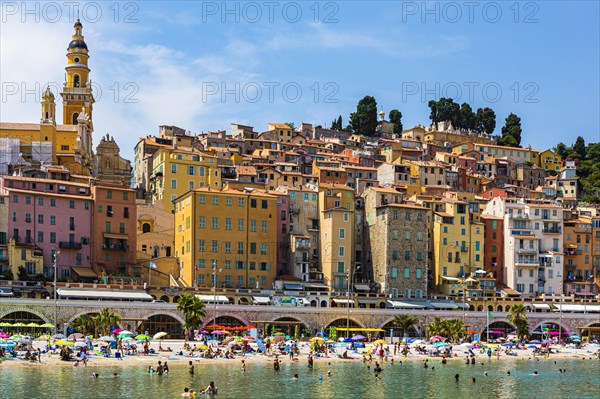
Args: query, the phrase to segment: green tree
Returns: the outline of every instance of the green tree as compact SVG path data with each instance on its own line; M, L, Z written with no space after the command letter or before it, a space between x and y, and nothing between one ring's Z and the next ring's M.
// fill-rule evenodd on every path
M553 148L553 152L554 152L559 155L564 159L567 157L569 150L567 146L562 142L560 142Z
M502 137L498 141L498 145L516 147L520 147L522 130L521 125L521 118L511 112L505 120L505 124L502 128Z
M426 325L426 329L429 335L429 336L440 335L445 335L446 331L445 332L445 327L446 327L439 317L435 317L433 322L430 323Z
M19 266L18 269L18 280L23 281L28 281L29 279L29 277L26 268L23 266Z
M465 103L461 104L459 113L459 117L456 128L469 130L474 131L476 127L476 116L469 104L465 102Z
M295 130L295 123L293 122L286 122L285 124L289 126L292 130Z
M79 332L85 334L87 334L95 330L96 322L92 316L88 314L84 314L77 317L72 323L74 329Z
M508 318L510 322L516 327L516 331L519 341L523 340L524 338L528 338L530 334L529 327L526 314L527 310L526 306L522 304L517 304L512 306L509 312Z
M437 101L432 100L427 104L430 108L430 118L432 123L450 121L455 128L459 124L459 120L460 108L459 104L454 102L452 98L446 98L442 97Z
M371 96L366 96L358 102L356 112L350 114L350 123L354 132L368 136L374 136L376 131L377 123L377 104L375 98Z
M342 116L340 115L339 114L338 118L333 120L331 126L331 130L343 131L342 122Z
M581 161L582 160L586 159L586 147L584 138L582 136L578 136L572 148L575 153L577 154L577 159L578 157Z
M3 274L4 280L12 280L14 279L14 275L11 268L10 267L6 269Z
M466 336L466 327L461 320L457 319L452 319L443 321L444 329L445 331L452 342L455 342L462 338Z
M337 339L337 328L332 326L332 327L329 328L329 335L328 333L330 340L336 341Z
M411 315L405 314L401 314L396 316L393 320L393 322L397 325L402 328L403 333L402 337L405 337L407 333L410 329L419 323L419 321L418 317Z
M100 329L100 333L103 335L109 335L111 326L116 326L121 320L121 316L114 312L108 308L103 308L97 315L93 317L94 322L96 327Z
M393 123L394 124L394 128L393 132L396 133L400 133L403 131L403 127L401 119L402 119L402 114L399 110L395 109L394 109L390 111L389 116L389 121Z
M475 122L475 131L482 133L484 132L490 134L493 132L496 126L496 116L494 111L491 108L487 107L485 108L478 108L476 113Z
M193 339L193 328L201 323L206 314L205 303L200 299L194 295L190 294L181 294L177 303L177 309L184 314L185 321L183 327L186 332L186 340L190 340Z

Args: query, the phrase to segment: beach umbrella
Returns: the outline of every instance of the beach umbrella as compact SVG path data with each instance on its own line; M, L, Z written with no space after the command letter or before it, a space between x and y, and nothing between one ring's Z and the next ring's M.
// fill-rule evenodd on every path
M468 330L467 331L468 334L473 334L479 332L476 330L470 329Z
M155 339L160 339L168 335L166 332L156 332L158 333L154 334L152 338Z
M76 348L87 347L87 345L83 342L78 342L74 344L75 349Z
M116 335L122 332L123 331L125 330L118 328L115 329L111 331L111 332Z
M550 333L551 336L557 336L561 334L557 331L553 331L551 332Z
M0 327L12 327L12 324L7 322L0 322Z
M275 336L284 336L285 338L285 333L281 332L278 332L273 335Z
M17 344L11 341L6 341L8 342L0 342L0 348L14 348L16 345Z
M344 341L342 342L351 343L349 342L354 342L353 338L346 338L342 340Z
M491 331L490 333L496 335L504 335L504 332L499 330L493 330L495 331Z
M134 333L126 330L122 330L117 334L122 335L120 334L129 335L134 335Z
M45 328L54 328L55 326L53 324L49 323L45 323L41 325L40 326L40 327Z
M538 340L532 340L528 342L531 344L539 344L542 342Z
M12 340L18 340L22 338L22 336L17 334L13 335L9 338Z
M385 345L388 343L385 340L381 339L377 340L372 343L375 345Z
M225 332L221 330L214 330L213 332L212 330L212 335L225 335Z
M449 346L449 344L442 342L437 342L432 346L435 348L444 347Z
M570 338L568 339L581 339L581 337L577 335L573 335L568 337Z
M36 328L40 327L40 325L36 323L32 322L27 324L24 326L29 327Z
M316 333L317 336L321 336L325 335L325 332L324 331L320 331Z
M352 336L352 339L355 341L361 341L367 338L359 334L357 335Z
M50 339L50 336L46 334L40 336L35 339L37 341L44 341Z
M55 334L50 338L57 339L66 339L66 336L63 334L57 333L59 334Z
M28 338L23 337L14 341L19 342L26 345L31 345L32 343L32 341Z
M445 339L444 337L438 336L434 336L430 338L430 341L444 341Z
M10 336L10 335L4 332L0 332L0 338L9 338Z
M149 340L153 338L145 334L140 334L135 337L136 340L144 340L148 339Z
M314 337L309 340L311 342L318 342L320 343L326 341L323 338L319 337Z
M16 322L18 323L14 323L13 326L14 327L24 327L27 325L21 322Z
M60 346L66 346L70 347L74 346L74 343L67 341L63 339L64 340L59 340L55 342L55 345Z
M115 338L112 336L103 336L97 339L100 341L109 342L115 341Z
M130 338L132 334L128 332L129 333L127 333L122 332L117 335L117 338L123 339L128 338Z
M506 342L501 345L507 347L511 347L515 346L515 344L511 342Z
M84 334L80 333L74 333L72 334L71 334L67 337L69 340L78 339L82 339L84 336Z

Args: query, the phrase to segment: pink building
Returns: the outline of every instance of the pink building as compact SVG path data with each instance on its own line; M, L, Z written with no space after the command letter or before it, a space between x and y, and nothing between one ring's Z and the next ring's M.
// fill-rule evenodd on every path
M290 243L289 238L289 224L288 220L289 218L288 214L289 210L289 198L287 194L277 191L272 190L267 193L277 196L277 270L277 276L281 275L283 270L287 270L288 256L288 251Z
M85 268L91 268L91 248L90 241L92 226L92 215L93 203L89 184L65 181L12 176L4 176L0 182L7 191L8 197L8 237L14 239L16 247L27 247L39 250L43 253L44 270L35 270L32 274L42 273L49 278L53 277L53 254L60 250L57 260L58 278L76 278L79 273L84 274Z

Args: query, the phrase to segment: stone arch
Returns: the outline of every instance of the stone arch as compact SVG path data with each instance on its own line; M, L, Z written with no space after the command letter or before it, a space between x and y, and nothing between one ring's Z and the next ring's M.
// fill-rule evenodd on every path
M142 225L142 233L147 233L151 232L151 224L147 222L143 222Z
M402 338L401 336L403 333L401 327L397 326L394 322L394 318L389 318L386 322L382 324L381 328L387 331L383 333L386 337L391 335L391 329L394 329L394 337L398 337ZM407 336L413 338L422 336L425 328L420 325L421 320L419 320L419 323L415 325L407 331Z
M304 320L300 320L302 319L296 316L298 315L294 315L294 317L286 316L282 317L278 317L272 321L284 321L299 322L303 324L298 325L299 333L300 336L303 332L303 330L309 328L309 324ZM288 324L287 329L281 329L288 335L292 336L294 335L295 325L289 325Z
M326 325L326 329L333 326L338 327L346 327L348 319L347 318L339 317L331 317ZM360 322L355 319L351 318L349 320L350 327L364 328L365 326Z
M84 311L76 312L73 316L68 319L68 323L71 324L72 324L74 320L78 318L80 316L87 314L93 317L99 313L99 311L91 310L93 311L87 310Z
M171 317L183 324L185 321L184 317L179 314L174 312L164 311L160 311L156 310L158 311L153 311L143 315L146 319L154 316L161 315L166 315Z
M73 78L73 87L77 88L80 87L80 76L77 74L75 74Z
M79 113L75 112L74 114L73 112L72 119L72 124L76 125L78 124L77 120L79 115Z
M496 310L499 312L502 312L503 310L503 309L502 305L498 305Z
M169 296L165 295L162 295L160 298L160 300L165 301L163 302L169 303L170 301L170 300Z
M564 333L568 333L564 335L567 337L571 330L564 322L561 324L560 320L555 319L551 320L545 320L536 324L535 327L529 329L531 330L532 336L544 336L541 326L543 325L547 326L549 332L557 331L561 330ZM535 333L538 332L538 334Z
M163 332L167 332L169 339L178 339L184 337L183 320L180 316L167 312L154 312L151 314L136 327L142 334L147 332L151 336L160 331Z
M0 320L3 320L5 317L17 312L20 312L29 313L35 316L44 321L44 323L50 323L49 319L44 315L42 313L27 307L18 307L9 310L0 314Z
M240 325L244 325L245 326L250 325L250 321L244 315L237 313L233 313L226 312L222 313L217 313L216 324L223 324L223 318L230 318L239 321ZM203 327L210 325L214 323L214 315L212 314L207 317L202 326Z
M490 330L490 338L495 338L504 337L515 330L515 328L512 324L507 322L508 321L504 321L498 320L500 321L493 321L488 324L481 332L481 337L487 337L487 331ZM505 334L492 334L491 331L501 331Z
M328 307L328 302L326 300L322 300L320 303L320 307Z

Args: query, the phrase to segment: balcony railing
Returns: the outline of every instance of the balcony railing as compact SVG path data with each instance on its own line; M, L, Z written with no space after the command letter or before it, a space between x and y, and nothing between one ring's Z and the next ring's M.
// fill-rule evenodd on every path
M538 252L539 251L535 248L518 248L517 251L517 253L522 254L534 254Z
M129 245L125 244L103 244L103 249L114 250L127 250L129 249Z
M61 241L59 244L59 248L64 249L74 249L78 250L82 248L82 244L79 242L72 242L68 241L68 242Z
M510 217L511 219L520 220L529 220L529 216L528 214L518 213L514 214L514 212Z
M543 228L543 233L550 234L560 234L562 233L562 229L560 228Z

